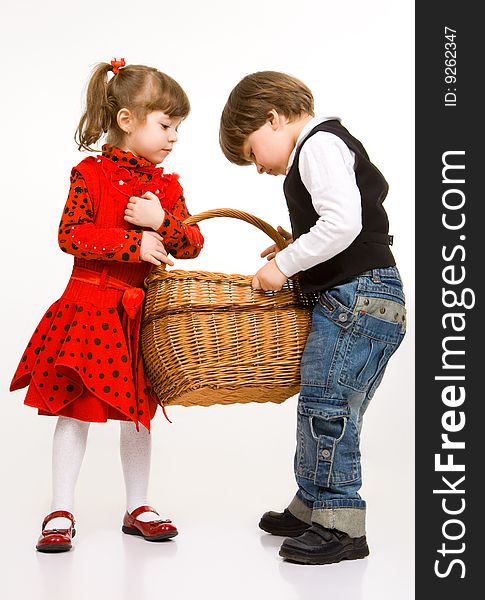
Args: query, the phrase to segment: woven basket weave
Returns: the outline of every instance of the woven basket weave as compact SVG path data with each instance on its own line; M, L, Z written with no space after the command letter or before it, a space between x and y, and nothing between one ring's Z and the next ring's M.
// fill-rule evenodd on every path
M311 324L312 300L300 292L297 279L289 279L280 292L267 292L252 289L250 276L199 271L166 270L157 266L145 280L147 290L142 328L142 349L146 372L161 403L165 405L203 405L257 402L281 402L298 392L300 383L299 372L301 356ZM268 224L252 215L231 209L215 209L190 217L185 223L192 224L213 217L233 217L249 222L265 232L282 248L287 244L284 238Z

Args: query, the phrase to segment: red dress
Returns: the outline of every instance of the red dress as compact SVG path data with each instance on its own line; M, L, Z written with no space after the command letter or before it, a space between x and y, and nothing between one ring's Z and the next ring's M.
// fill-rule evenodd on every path
M152 265L140 260L140 248L143 230L124 221L124 211L130 196L140 196L149 191L155 193L165 211L165 218L159 230L168 253L178 258L191 258L198 255L204 242L198 227L185 225L182 221L189 216L177 175L166 175L147 160L105 144L101 156L85 158L72 172L70 190L59 229L59 245L63 251L75 255L73 273L62 296L46 312L29 342L11 383L11 390L29 386L24 403L38 409L38 414L70 417L84 421L101 422L111 419L139 421L148 429L157 407L157 401L145 376L139 345L139 335L143 282Z

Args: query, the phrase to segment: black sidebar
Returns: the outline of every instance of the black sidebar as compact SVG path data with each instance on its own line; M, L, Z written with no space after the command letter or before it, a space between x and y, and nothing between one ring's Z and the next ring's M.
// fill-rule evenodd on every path
M458 2L416 3L416 231L417 235L416 304L416 599L465 600L485 597L485 491L485 393L481 376L485 374L483 282L485 275L485 156L484 139L485 83L484 21L479 17L480 3Z

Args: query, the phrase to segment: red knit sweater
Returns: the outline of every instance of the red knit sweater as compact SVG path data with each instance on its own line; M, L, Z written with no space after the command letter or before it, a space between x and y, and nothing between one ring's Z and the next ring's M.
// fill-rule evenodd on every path
M128 200L130 196L140 195L151 190L158 197L165 212L165 218L158 232L163 238L166 250L177 258L192 258L198 255L203 244L203 238L198 227L182 224L189 215L177 174L163 174L163 168L157 167L145 159L105 144L100 158L88 157L72 170L70 190L59 228L59 244L62 250L81 259L96 259L126 262L138 262L142 235L142 230L123 220L124 211L114 214L113 207L98 203L101 190L108 184L112 195ZM128 238L125 232L131 230Z

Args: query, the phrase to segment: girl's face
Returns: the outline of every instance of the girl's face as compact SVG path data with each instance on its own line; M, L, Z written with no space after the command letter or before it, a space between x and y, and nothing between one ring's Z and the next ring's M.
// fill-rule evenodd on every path
M171 152L174 144L178 139L177 130L183 118L178 117L170 117L161 111L157 110L149 113L144 121L132 120L130 125L127 129L128 134L125 137L122 149L142 157L155 164L161 163Z

